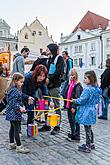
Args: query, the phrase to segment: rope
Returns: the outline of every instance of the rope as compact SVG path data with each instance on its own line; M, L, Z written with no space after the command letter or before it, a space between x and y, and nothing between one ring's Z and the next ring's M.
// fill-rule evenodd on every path
M49 112L53 112L58 110L59 109L63 108L63 106L61 106L54 109L50 110L27 110L27 112L35 111L36 112L41 112L41 114L35 117L34 118L33 120L37 119L41 117L43 112L48 112L46 113L45 114L45 115L49 113Z
M69 101L70 102L74 102L71 100L62 98L51 96L42 96L46 98L51 98L59 100Z

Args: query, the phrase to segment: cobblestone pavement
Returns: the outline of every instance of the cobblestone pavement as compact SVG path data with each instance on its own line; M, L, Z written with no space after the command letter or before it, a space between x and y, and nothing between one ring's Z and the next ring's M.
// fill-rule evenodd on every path
M62 111L62 121L61 130L59 134L55 136L51 135L50 134L49 132L43 133L39 133L39 135L35 138L30 138L26 136L26 125L22 125L22 129L23 133L21 140L22 140L23 145L27 146L31 151L31 153L25 155L20 153L16 153L16 151L14 150L9 150L7 146L8 146L9 138L8 139L9 122L5 120L5 116L1 115L0 116L0 165L53 165L110 165L110 119L107 121L97 120L97 124L93 129L95 133L95 140L96 150L92 150L92 152L88 154L89 153L84 153L80 152L77 150L79 143L75 141L70 143L67 139L66 141L67 134L69 131L69 124L68 126L66 111ZM81 139L80 143L84 143L85 141L84 137L85 137L83 126L81 126Z

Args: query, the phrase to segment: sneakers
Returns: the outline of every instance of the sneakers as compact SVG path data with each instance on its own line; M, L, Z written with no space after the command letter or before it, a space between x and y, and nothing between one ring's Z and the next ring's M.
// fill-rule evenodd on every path
M14 143L10 143L9 145L9 149L12 150L12 149L16 149L16 144Z
M56 126L56 128L55 126L51 133L51 135L55 135L60 132L60 127Z
M86 144L82 144L82 145L78 147L78 151L89 153L91 152L91 146L90 146Z
M93 143L92 142L90 146L92 150L95 150L95 144Z
M20 146L16 146L16 152L25 154L30 152L30 150L21 145Z
M40 132L44 132L52 130L51 129L51 127L46 125L43 126L37 130Z
M69 132L68 134L68 138L70 138L72 140L78 140L79 141L80 140L80 136L70 134Z
M107 117L101 116L99 116L98 119L107 120L108 120Z

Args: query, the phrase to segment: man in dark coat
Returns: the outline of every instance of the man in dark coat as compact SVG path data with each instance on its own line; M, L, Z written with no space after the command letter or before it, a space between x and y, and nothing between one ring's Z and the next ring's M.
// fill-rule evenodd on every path
M47 46L47 50L46 52L49 58L48 61L48 72L49 70L48 77L49 81L48 85L49 93L50 96L59 97L60 97L60 93L61 81L61 76L64 71L64 61L62 56L60 55L59 54L59 48L57 44L52 43L48 45ZM57 126L52 130L51 134L54 135L60 131L60 126ZM56 109L57 108L60 106L60 101L56 99L53 99L53 101ZM45 125L38 131L47 131L49 126ZM61 119L61 111L60 109L55 112L59 115L60 115L60 121Z

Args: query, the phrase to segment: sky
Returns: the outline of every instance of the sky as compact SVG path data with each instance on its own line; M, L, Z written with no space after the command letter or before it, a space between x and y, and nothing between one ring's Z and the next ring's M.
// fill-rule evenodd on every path
M49 36L52 35L55 42L60 42L60 37L62 32L65 37L65 35L69 35L85 14L89 11L93 12L106 18L110 19L110 11L109 0L0 0L0 18L4 19L9 25L11 28L11 32L13 35L25 25L26 22L29 26L36 18L37 17L44 27L48 26L48 30Z

